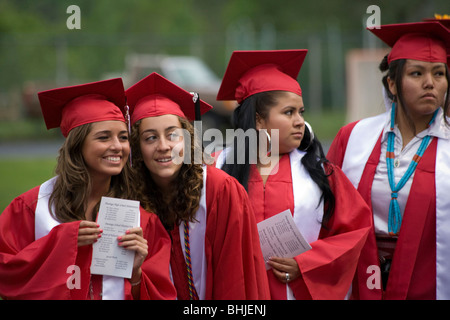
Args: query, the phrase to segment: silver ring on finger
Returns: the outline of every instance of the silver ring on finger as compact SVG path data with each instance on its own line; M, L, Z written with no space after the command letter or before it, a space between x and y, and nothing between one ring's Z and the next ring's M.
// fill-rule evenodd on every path
M289 273L286 273L285 276L286 282L289 282L290 281L290 277Z

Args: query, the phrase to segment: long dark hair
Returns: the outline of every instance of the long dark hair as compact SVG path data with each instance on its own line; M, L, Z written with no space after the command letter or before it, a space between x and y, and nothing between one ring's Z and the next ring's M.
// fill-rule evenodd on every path
M322 193L319 203L324 199L324 214L322 224L325 227L334 210L335 202L335 198L328 181L327 177L333 173L330 165L326 168L330 171L325 173L323 165L328 162L324 154L322 146L316 136L311 141L309 129L305 128L305 134L301 143L298 149L306 152L301 161L313 180L318 186ZM264 119L268 116L270 108L276 104L278 96L284 91L268 91L255 94L247 98L234 110L233 119L233 123L234 129L241 129L244 131L251 129L256 130L256 114ZM245 164L238 164L237 159L238 155L237 152L228 153L235 159L227 159L221 169L234 177L248 190L248 181L250 173L250 167L249 156L250 152L245 152ZM246 136L245 143L245 150L248 151L255 146L249 145L249 140ZM238 142L238 137L235 137L233 143L234 150L237 150Z
M406 116L409 126L413 129L413 133L416 134L416 129L411 117L408 109L404 101L403 89L402 85L403 77L403 73L404 67L406 63L406 59L400 59L392 61L389 65L388 61L388 55L386 55L381 62L379 66L379 70L386 73L381 80L389 99L397 103L400 103L400 107L402 108L403 112ZM448 110L450 105L450 92L449 69L447 64L446 67L446 77L448 85L447 90L446 98L443 106L444 115L448 114ZM388 78L394 81L397 91L397 95L395 96L391 93L389 89ZM449 124L445 116L444 117L444 121L448 126Z

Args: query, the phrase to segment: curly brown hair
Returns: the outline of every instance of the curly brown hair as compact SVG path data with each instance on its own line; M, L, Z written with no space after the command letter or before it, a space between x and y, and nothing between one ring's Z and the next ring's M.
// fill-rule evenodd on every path
M66 139L60 149L55 172L57 176L53 190L49 200L49 209L52 216L57 220L61 222L68 222L86 219L86 213L88 202L88 198L92 189L92 183L91 178L82 155L82 149L85 139L92 129L92 124L90 123L75 128L70 131ZM130 167L128 161L119 175L111 177L110 189L105 196L128 199L131 197L131 190L129 181L130 177ZM97 203L93 210L93 220L95 221L100 203Z
M199 207L201 193L203 186L203 171L202 164L190 163L183 163L177 177L172 184L173 190L170 201L164 201L165 198L159 188L153 180L144 162L141 151L140 144L140 127L141 121L139 120L132 126L130 142L132 153L132 186L135 198L140 201L141 206L148 211L153 212L159 217L164 226L168 230L172 230L175 224L179 224L183 221L195 222L195 214ZM194 138L194 128L190 122L184 118L178 117L182 129L187 130L191 136L191 159L193 159L195 149L200 147Z

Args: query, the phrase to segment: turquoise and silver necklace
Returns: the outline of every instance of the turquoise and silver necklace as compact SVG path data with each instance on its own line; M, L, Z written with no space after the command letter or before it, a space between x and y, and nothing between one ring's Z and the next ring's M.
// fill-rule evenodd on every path
M432 137L429 135L425 136L422 141L407 170L398 183L399 184L395 184L394 173L394 167L396 168L400 165L399 158L395 159L394 149L395 135L394 131L395 119L395 103L393 103L391 110L391 119L390 130L388 133L388 139L386 155L386 161L388 174L388 178L391 191L391 199L389 208L388 227L389 234L392 236L396 236L399 234L402 218L399 205L397 200L399 192L413 174ZM428 125L429 128L435 119L439 109L437 109L434 113Z

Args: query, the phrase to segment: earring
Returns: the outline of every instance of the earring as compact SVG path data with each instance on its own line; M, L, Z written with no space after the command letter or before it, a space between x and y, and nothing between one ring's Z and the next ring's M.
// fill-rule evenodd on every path
M271 138L267 131L267 129L260 129L257 131L262 132L260 131L264 132L267 138L268 142L268 148L267 153L268 155L271 151ZM260 137L261 139L261 135L259 135Z
M305 121L305 131L303 139L300 145L300 149L304 151L307 151L310 146L312 145L314 138L314 133L311 126L308 122Z

